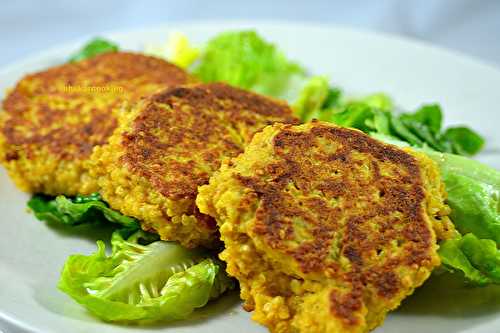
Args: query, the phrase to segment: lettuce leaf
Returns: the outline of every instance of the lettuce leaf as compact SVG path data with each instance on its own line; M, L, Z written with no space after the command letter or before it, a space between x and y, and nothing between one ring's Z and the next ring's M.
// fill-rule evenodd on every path
M432 104L428 105L425 105L420 108L414 113L403 113L400 118L406 122L414 122L419 124L427 128L431 134L436 135L440 132L442 125L443 118L442 111L440 106L436 104Z
M103 201L97 192L88 196L81 196L79 195L74 198L67 198L61 195L55 198L42 195L35 195L29 200L27 205L38 219L49 223L59 223L74 226L82 224L95 223L103 223L110 222L116 224L121 227L121 231L124 236L129 235L140 228L137 220L131 217L125 216L118 212L113 210Z
M435 150L463 155L473 155L479 152L484 147L484 140L480 135L468 128L463 126L447 128L444 132L441 132L442 122L443 117L441 109L439 105L434 104L423 106L414 113L405 113L399 116L400 119L408 129L409 129L426 144Z
M356 99L346 101L341 98L339 89L335 98L336 104L328 107L326 102L319 109L316 104L308 103L317 109L311 112L310 108L296 108L297 115L304 121L308 121L313 118L334 123L340 126L356 128L368 133L388 135L404 141L413 146L424 148L429 147L437 151L470 156L479 153L484 145L484 139L474 131L466 127L451 127L443 131L442 127L443 117L441 107L436 104L424 105L414 112L398 113L392 101L387 95L379 93ZM326 88L318 84L314 85L306 85L300 96L323 96Z
M164 44L146 44L144 51L145 54L165 59L184 69L188 69L200 56L200 50L192 45L186 35L176 31L170 34L166 43Z
M450 216L457 230L462 234L471 233L480 238L492 239L500 246L500 172L484 164L458 155L441 153L435 152L428 149L425 152L439 165L442 178L446 186L446 190L448 194L448 203L451 208L451 212Z
M451 271L458 271L462 273L469 282L480 285L484 285L493 283L500 284L500 252L497 248L497 244L493 241L488 239L480 239L470 232L461 238L444 241L440 246L439 253L443 265Z
M99 54L111 52L117 52L119 49L118 45L110 41L98 37L93 39L83 46L80 50L75 53L70 57L69 62L75 62L91 58Z
M325 109L333 108L339 106L341 101L342 93L341 89L337 87L329 87L328 94L325 101L324 102L322 108Z
M385 111L391 111L394 109L394 105L392 99L387 95L383 93L375 93L370 95L365 96L357 100L350 101L347 103L358 103L363 104L373 109Z
M204 82L221 81L245 89L251 90L266 95L277 97L281 97L288 88L294 76L300 76L304 75L304 69L297 64L288 60L282 52L278 50L276 46L266 41L254 31L235 31L233 32L224 32L216 36L208 42L202 51L199 62L194 66L193 73Z
M356 128L361 130L367 132L371 130L371 125L374 124L374 110L368 106L364 104L360 103L349 103L342 108L337 112L332 113L329 115L325 114L323 117L324 120L334 123L340 126L347 127Z
M147 323L155 321L184 319L197 308L202 307L211 299L218 297L227 290L234 288L234 281L227 276L221 262L202 250L188 250L173 242L155 241L146 245L140 243L149 237L143 231L138 231L126 240L116 231L112 237L112 254L106 257L104 242L97 241L98 251L91 255L73 255L69 257L64 266L59 283L59 288L102 320L114 322L124 322Z
M170 50L170 54L168 59L173 63L180 67L185 69L189 67L199 58L200 54L200 50L192 46L191 45L187 37L181 33L175 32L170 35L168 42L168 49Z
M292 106L294 112L301 120L306 121L315 118L321 118L317 111L320 111L326 103L331 104L335 104L335 96L333 91L331 91L328 81L325 77L319 76L314 76L307 80Z
M462 155L474 155L481 151L485 144L485 140L480 135L468 128L461 126L456 127L451 127L446 130L443 135L443 140L451 145L452 149L451 150L457 154Z

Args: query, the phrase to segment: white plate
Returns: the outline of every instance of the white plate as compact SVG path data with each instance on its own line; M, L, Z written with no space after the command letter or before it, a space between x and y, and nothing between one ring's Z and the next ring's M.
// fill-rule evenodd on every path
M127 49L140 50L146 42L164 42L169 32L174 29L186 33L194 42L201 42L221 31L230 29L255 28L267 38L277 43L288 56L301 62L314 73L326 75L351 94L357 94L382 91L394 97L397 103L404 108L412 109L425 102L438 102L444 107L447 124L466 124L478 130L487 138L488 146L479 159L500 168L499 93L500 71L471 59L420 43L387 36L335 27L254 22L203 23L170 25L137 31L102 34ZM56 289L60 268L69 254L95 251L95 242L100 236L98 232L84 229L80 232L63 228L51 228L26 213L25 205L28 195L18 192L1 168L0 173L0 227L2 238L0 242L0 328L4 333L19 332L97 332L101 333L130 332L231 332L254 333L267 331L250 320L250 315L241 310L237 295L230 295L196 313L194 320L171 325L145 328L117 326L102 323L89 316L82 308ZM500 308L500 288L463 289L446 282L441 285L435 281L428 284L407 300L399 310L389 315L385 323L376 333L449 333L453 332L482 333L500 332L500 317L496 316ZM83 39L74 43L50 50L13 65L0 71L0 92L12 85L25 74L62 62L88 38Z

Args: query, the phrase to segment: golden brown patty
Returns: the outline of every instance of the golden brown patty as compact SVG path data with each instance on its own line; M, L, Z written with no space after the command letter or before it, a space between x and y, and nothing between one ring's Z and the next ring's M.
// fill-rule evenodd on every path
M439 265L434 224L444 225L442 229L450 228L447 206L443 204L444 190L434 163L424 156L381 143L358 131L317 122L296 126L274 124L255 136L243 154L227 163L210 179L210 183L200 188L197 203L200 211L216 218L225 247L220 257L228 263L228 272L239 280L246 310L255 310L253 318L276 332L367 332L380 324L388 311L397 307L403 299L426 280L433 268Z
M88 176L84 168L84 163L89 157L94 147L105 143L117 125L115 113L124 102L134 103L141 97L152 93L169 86L193 82L192 78L183 70L161 59L132 53L117 52L100 55L85 61L70 63L27 76L20 81L2 103L4 112L0 112L0 161L7 169L18 187L25 191L52 194L64 194L89 193L96 189L95 185Z
M212 218L199 213L195 205L198 186L208 183L209 178L219 167L223 158L236 156L241 153L256 132L275 122L295 123L295 119L288 105L242 90L218 83L171 88L140 102L128 113L123 115L120 126L111 138L109 144L95 149L92 158L91 175L97 178L103 198L114 208L126 215L135 217L142 221L144 229L157 231L164 240L177 240L189 248L200 244L211 245L216 238L215 223Z

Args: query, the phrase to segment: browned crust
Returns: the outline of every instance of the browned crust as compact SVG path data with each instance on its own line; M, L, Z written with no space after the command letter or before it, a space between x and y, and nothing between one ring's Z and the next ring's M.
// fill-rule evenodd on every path
M172 88L154 95L143 104L142 109L129 128L122 136L122 143L125 152L121 159L134 174L142 176L160 193L165 197L173 200L192 199L194 204L198 186L208 183L210 175L219 168L223 158L237 156L251 139L255 133L267 125L275 122L296 123L291 110L286 104L220 83L214 83Z
M329 311L337 317L342 319L344 323L347 327L359 325L360 317L356 314L363 308L363 294L361 286L357 286L357 288L345 294L340 294L337 290L332 290L329 295L330 308Z
M104 144L118 124L111 110L118 108L123 102L134 102L145 94L151 93L163 87L192 82L193 80L186 72L174 65L160 59L138 54L117 52L100 55L84 61L62 65L48 70L27 76L21 80L3 102L3 108L7 115L6 120L0 130L6 141L13 149L25 151L28 159L34 158L34 152L40 149L47 149L49 153L62 160L84 159L89 156L94 146ZM114 93L91 94L83 92L63 90L68 86L116 87L124 90ZM14 151L6 151L5 161L16 160L20 156ZM81 111L85 108L85 118Z
M356 313L361 307L361 295L359 291L370 286L381 299L390 299L396 295L410 291L402 281L404 277L397 271L403 267L412 272L419 267L432 267L435 254L435 241L424 203L425 193L418 161L411 154L392 146L381 143L358 131L314 122L305 131L288 125L282 126L272 140L272 147L275 157L264 169L255 170L256 176L244 176L236 172L233 177L252 192L248 196L257 196L259 203L250 232L254 241L261 240L277 257L292 258L299 270L293 273L305 278L334 278L340 285L349 286L348 293L341 295L334 291L330 296L331 313L344 319L346 325L357 325ZM339 262L339 255L348 259L348 266ZM298 227L309 236L299 238Z

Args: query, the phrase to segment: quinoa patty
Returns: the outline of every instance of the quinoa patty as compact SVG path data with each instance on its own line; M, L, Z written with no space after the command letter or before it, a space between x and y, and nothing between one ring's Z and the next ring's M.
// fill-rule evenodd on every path
M4 112L0 112L0 163L6 167L11 177L19 188L28 192L38 192L53 195L60 194L73 195L79 193L85 194L96 190L95 183L89 178L84 166L94 147L105 143L117 125L116 112L123 103L136 101L144 95L150 94L168 86L188 83L194 81L185 71L163 60L139 54L120 52L102 54L80 62L66 64L27 76L21 80L7 96L3 102Z
M102 197L115 209L126 215L135 217L141 221L144 229L156 232L165 240L176 240L188 247L200 245L211 246L217 239L215 223L211 217L201 214L194 204L198 186L208 183L209 178L219 167L223 158L237 156L251 140L254 134L266 126L275 122L295 123L291 109L284 103L220 83L213 83L171 88L141 101L120 119L120 126L110 139L109 144L95 149L91 161L91 175L97 178Z
M381 324L387 312L393 309L427 279L431 272L440 262L437 252L435 227L445 234L453 228L447 216L449 209L443 202L445 194L436 166L424 155L409 152L377 141L359 131L316 122L298 126L274 124L256 135L243 154L223 164L207 185L201 187L196 201L200 211L217 219L225 249L219 256L227 262L228 273L239 280L246 310L255 311L253 319L269 327L272 332L350 332L366 332Z

